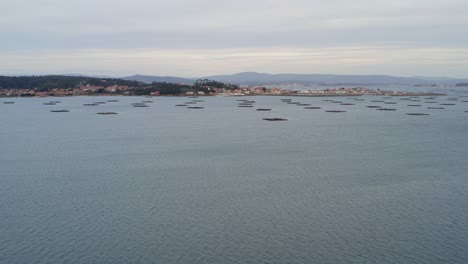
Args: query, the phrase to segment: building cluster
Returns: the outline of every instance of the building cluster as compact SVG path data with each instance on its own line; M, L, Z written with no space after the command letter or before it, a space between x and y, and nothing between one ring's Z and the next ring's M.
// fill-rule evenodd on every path
M353 95L403 95L408 93L402 92L376 90L372 90L364 87L346 88L333 88L318 90L295 90L278 88L245 86L232 89L210 87L208 92L198 91L194 90L185 92L181 95L194 96L194 95L203 96L217 95L228 96L255 95L286 95L319 96ZM80 87L65 89L60 89L60 88L43 91L36 89L25 90L23 89L0 89L0 97L33 96L39 97L54 96L69 96L92 95L110 95L115 94L124 95L128 95L132 94L131 91L135 87L113 85L113 86L104 87L100 86L85 85ZM160 95L159 91L155 91L150 94L156 96Z
M238 89L234 90L220 92L220 94L225 95L290 95L313 96L326 96L349 95L399 95L408 94L405 92L399 92L379 90L380 89L374 90L362 87L348 88L334 88L318 90L296 90L276 88L254 87L243 87Z

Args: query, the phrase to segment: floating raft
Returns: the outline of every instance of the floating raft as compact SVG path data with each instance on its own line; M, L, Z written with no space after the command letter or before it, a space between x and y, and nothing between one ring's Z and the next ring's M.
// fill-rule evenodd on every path
M406 113L406 115L421 116L426 116L430 114L425 113Z
M249 108L254 106L252 105L239 105L236 107L240 107Z
M356 105L352 103L342 103L339 105L343 105L347 106L352 105Z
M370 106L365 106L368 108L381 108L381 106L369 105Z
M119 102L119 100L107 100L107 102Z
M263 118L263 120L270 121L288 121L288 119L282 118Z
M187 106L187 104L176 104L178 105L174 105L177 106Z
M43 103L43 105L56 105L56 103L50 102L45 102L47 103Z
M348 111L340 110L327 110L324 112L337 113L341 113L346 112Z
M8 101L6 102L2 102L5 104L14 104L15 102Z
M190 109L204 109L204 107L196 106L190 106L186 108Z
M132 104L133 107L150 107L148 105L144 104Z
M427 109L446 109L443 107L427 107Z
M384 102L384 104L398 104L395 102Z
M271 109L267 108L260 108L256 109L256 111L271 111Z
M309 107L304 107L304 109L321 109L321 107L311 106Z
M439 105L443 105L450 106L455 105L457 104L449 103L442 103Z
M65 112L69 112L71 111L64 109L60 109L62 110L52 110L49 112L56 112L60 113Z
M392 108L378 108L375 110L386 111L395 111L398 109Z
M118 113L115 112L99 112L95 114L104 115L114 115Z
M427 101L424 103L429 103L434 104L439 102L433 101Z

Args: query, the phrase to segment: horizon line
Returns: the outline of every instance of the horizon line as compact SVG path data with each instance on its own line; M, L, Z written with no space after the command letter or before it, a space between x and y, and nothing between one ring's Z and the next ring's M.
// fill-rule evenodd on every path
M168 77L190 79L197 79L209 77L222 76L226 76L251 73L252 74L281 75L320 75L343 76L381 76L390 77L407 78L416 79L425 78L448 79L454 80L461 79L468 79L468 77L458 77L436 76L427 75L407 76L396 75L386 74L350 74L328 73L274 73L251 71L240 71L240 72L221 74L214 74L203 76L185 77L187 76L169 75L145 74L136 73L134 74L119 75L107 74L97 74L89 73L91 74L77 73L60 73L22 74L0 74L0 76L17 77L44 76L68 76L73 77L75 76L99 78L124 78L136 76L161 77Z

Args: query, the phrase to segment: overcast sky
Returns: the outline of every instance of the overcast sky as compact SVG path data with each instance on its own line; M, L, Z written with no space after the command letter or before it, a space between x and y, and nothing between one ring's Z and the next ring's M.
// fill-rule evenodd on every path
M289 0L242 0L232 1L210 0L25 0L0 0L0 74L52 74L75 73L121 76L134 74L169 75L192 77L248 71L279 73L385 74L404 76L426 75L431 76L468 77L468 0Z

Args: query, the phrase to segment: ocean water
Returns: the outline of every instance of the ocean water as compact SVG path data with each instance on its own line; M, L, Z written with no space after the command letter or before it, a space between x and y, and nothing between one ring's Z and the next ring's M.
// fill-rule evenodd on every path
M324 109L314 110L280 102L280 97L204 97L199 110L173 106L193 99L177 97L93 97L0 99L0 264L36 263L468 263L468 112L468 98L460 97L458 101L449 101L445 96L437 99L439 103L455 102L441 110L426 109L431 103L402 101L396 98L382 100L398 102L395 106L369 102L379 97L363 97L364 101L342 98L332 98L356 104L347 106L334 104L321 98L291 98ZM272 108L271 112L258 112L253 108L237 108L238 99L256 100L255 106ZM111 99L121 100L97 106L85 106L81 104ZM148 108L134 108L129 104L153 99ZM399 110L388 112L365 108L375 104ZM264 117L288 118L287 122L263 122ZM407 116L409 112L429 112L429 116ZM50 100L62 100L57 106L41 105ZM70 113L51 113L50 109L69 109ZM116 111L117 115L95 115L100 111ZM346 110L346 113L328 113L323 110ZM406 106L419 103L421 107ZM5 100L16 104L2 104Z

